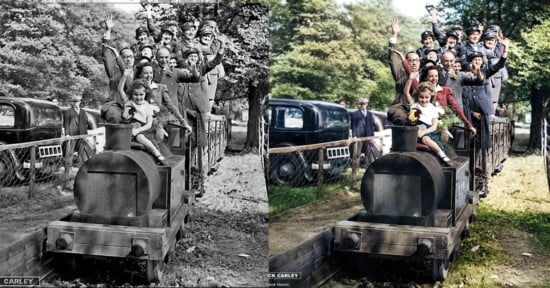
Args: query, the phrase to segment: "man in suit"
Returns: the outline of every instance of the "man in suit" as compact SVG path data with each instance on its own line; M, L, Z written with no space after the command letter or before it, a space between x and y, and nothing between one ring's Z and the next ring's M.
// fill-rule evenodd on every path
M351 125L352 137L366 137L373 136L376 128L374 117L372 113L367 110L368 104L368 99L363 98L359 100L359 109L356 111L351 113L350 117L351 119ZM367 164L375 160L376 159L369 159L368 155L372 155L374 153L368 153L368 149L372 149L376 148L369 140L364 142L358 142L357 148L359 152L358 154L364 156L365 160L369 160ZM353 163L358 167L360 161L357 161L357 163ZM374 154L378 155L378 151L377 148Z
M63 123L65 134L68 136L84 135L87 134L88 126L88 119L85 111L80 108L81 101L81 97L77 95L73 95L70 99L70 105L71 107L63 112ZM91 148L88 144L85 139L79 139L77 140L71 140L71 144L73 142L74 152L78 153L78 158L74 160L78 163L82 163L86 161L91 155Z
M484 76L479 68L473 71L474 75L466 74L463 72L454 70L455 57L452 52L447 52L442 55L443 72L442 70L439 79L439 86L446 86L452 89L453 96L460 108L464 110L463 104L462 97L463 86L468 85L477 86L483 84Z

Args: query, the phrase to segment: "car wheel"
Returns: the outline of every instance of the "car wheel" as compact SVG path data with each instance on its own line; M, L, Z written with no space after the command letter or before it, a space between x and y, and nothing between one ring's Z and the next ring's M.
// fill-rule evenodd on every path
M302 166L299 159L295 153L290 154L275 154L270 157L270 177L273 183L279 185L293 185L293 186L302 184L305 181Z

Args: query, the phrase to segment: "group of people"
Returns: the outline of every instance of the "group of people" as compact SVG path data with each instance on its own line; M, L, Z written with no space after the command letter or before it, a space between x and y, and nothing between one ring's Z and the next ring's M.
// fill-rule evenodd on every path
M397 18L392 19L391 26L392 32L389 43L389 62L392 75L395 81L396 93L394 102L388 111L388 119L396 125L419 125L418 142L426 145L438 155L446 165L453 165L452 160L447 154L441 139L446 140L448 136L437 128L441 118L449 107L474 136L483 124L485 133L489 133L488 127L497 110L502 82L509 78L505 65L510 41L503 36L499 26L491 25L484 31L482 25L466 28L464 40L462 26L455 25L443 34L439 29L437 19L437 11L434 9L430 11L432 15L432 31L425 31L420 34L422 46L415 51L408 52L404 55L398 50L397 40L401 28ZM351 116L352 137L372 136L374 124L372 117L368 117L364 106L369 102L363 98L359 102L360 109ZM491 137L484 137L483 148L491 147ZM362 132L353 132L360 128ZM437 41L439 48L434 47Z
M109 97L101 109L101 116L106 123L129 123L133 125L132 134L135 140L145 146L156 158L159 163L166 164L166 159L163 154L169 151L161 151L161 143L174 141L179 138L179 129L169 129L168 123L179 121L182 126L189 131L193 130L190 124L196 124L197 146L206 146L206 125L214 100L218 79L224 76L225 72L221 63L225 49L225 37L219 33L216 22L211 20L199 22L195 19L180 26L175 22L168 22L159 27L154 22L150 5L146 5L147 26L139 26L135 31L136 42L126 47L115 48L111 36L115 25L111 15L106 16L104 20L106 29L102 39L102 53L104 65L109 81Z

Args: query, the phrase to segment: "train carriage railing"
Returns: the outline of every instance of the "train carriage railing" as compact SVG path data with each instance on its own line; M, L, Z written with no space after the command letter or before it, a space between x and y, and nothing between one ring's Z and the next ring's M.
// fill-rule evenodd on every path
M478 190L487 191L488 180L494 175L501 171L505 160L507 159L509 150L511 147L511 142L513 135L513 128L510 119L505 117L494 117L491 121L488 129L492 144L490 148L486 149L481 149L481 143L484 143L484 138L486 127L481 124L475 144L475 149L473 150L475 162L473 162L472 169L475 167L476 181L474 189Z

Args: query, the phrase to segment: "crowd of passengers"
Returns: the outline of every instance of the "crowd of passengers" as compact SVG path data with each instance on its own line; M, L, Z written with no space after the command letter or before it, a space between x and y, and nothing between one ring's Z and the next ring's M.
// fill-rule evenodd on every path
M447 155L440 138L446 137L447 133L440 133L437 128L440 117L450 107L473 136L480 131L489 132L488 126L496 114L502 82L509 77L505 66L510 41L504 37L499 25L490 25L486 29L481 25L469 27L465 30L460 26L456 25L444 32L440 31L437 19L437 12L434 8L431 12L432 20L432 30L422 32L420 36L422 47L404 54L399 50L398 38L401 28L397 19L392 19L391 26L392 33L389 42L390 69L396 84L396 95L393 104L388 111L388 119L397 125L415 124L419 126L418 142L428 146L439 155L446 165L453 165L452 160ZM491 137L484 137L483 148L491 147ZM480 129L481 125L485 125L484 129Z
M108 99L101 109L101 116L106 123L129 123L133 124L132 135L134 140L144 145L148 151L154 155L159 163L166 164L166 160L159 148L160 143L173 141L179 138L177 129L170 129L168 124L177 121L187 130L192 131L192 124L196 124L197 145L201 147L206 145L206 123L213 105L218 79L225 76L225 72L221 62L224 54L225 36L218 32L217 22L210 20L191 19L180 26L178 22L167 22L159 27L152 18L152 5L146 5L147 25L138 27L135 31L135 43L125 47L114 47L111 37L115 24L111 16L107 15L104 20L106 29L103 35L101 50L110 90Z

